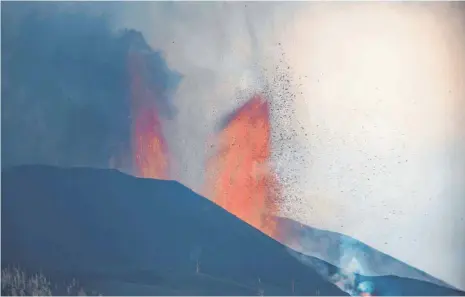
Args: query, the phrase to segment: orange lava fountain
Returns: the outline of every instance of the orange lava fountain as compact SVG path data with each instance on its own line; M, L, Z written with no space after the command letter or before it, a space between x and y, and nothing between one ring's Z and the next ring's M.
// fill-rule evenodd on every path
M160 179L169 179L169 155L165 139L163 133L158 110L154 104L156 98L153 91L144 80L145 76L144 60L142 54L136 53L130 53L129 58L129 71L131 82L131 87L132 119L133 120L132 133L132 146L133 154L134 174L140 177Z
M207 196L219 205L246 222L273 238L276 231L276 224L273 218L278 210L277 200L279 187L269 162L271 155L271 133L269 104L260 95L255 95L239 109L234 113L218 136L219 151L207 162Z

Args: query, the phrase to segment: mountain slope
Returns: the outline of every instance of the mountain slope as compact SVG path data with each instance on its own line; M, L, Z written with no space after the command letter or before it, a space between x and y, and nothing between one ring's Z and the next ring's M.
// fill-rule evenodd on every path
M221 208L176 182L133 178L116 171L80 168L64 169L41 166L25 166L2 171L2 266L19 265L30 271L40 270L57 278L76 277L91 290L95 290L105 295L254 295L258 294L275 295L347 295L334 285L326 281L311 268L292 257L282 245L241 221Z
M211 202L176 182L134 178L116 171L84 168L63 169L45 166L23 166L2 171L1 249L3 266L17 265L29 272L42 271L53 280L64 282L76 277L88 291L96 291L104 295L335 295L359 294L359 284L373 286L373 295L465 295L459 291L422 281L392 276L365 276L346 272L320 259L299 253L282 245ZM327 247L332 250L338 244L334 242ZM322 238L312 238L316 245Z
M305 225L288 218L278 217L275 218L280 228L280 232L283 238L279 239L283 242L289 242L289 246L300 253L320 259L333 265L346 270L354 270L366 276L376 276L391 275L425 281L441 286L447 287L451 286L440 280L430 275L373 248L351 237L335 232L319 229Z

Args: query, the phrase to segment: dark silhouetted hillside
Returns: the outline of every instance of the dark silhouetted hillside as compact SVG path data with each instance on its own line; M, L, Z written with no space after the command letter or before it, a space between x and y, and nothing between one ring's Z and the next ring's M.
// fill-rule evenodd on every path
M289 254L283 246L177 182L134 178L113 170L101 170L81 168L66 169L38 166L15 167L2 173L2 266L19 265L29 271L41 271L56 278L72 277L78 279L86 289L95 290L104 295L274 295L346 295L336 287L324 279L311 268L303 264Z
M63 283L70 279L76 278L86 290L99 292L103 295L348 295L334 284L347 291L341 284L340 269L322 260L295 252L258 231L208 200L176 182L134 178L114 170L104 170L84 168L63 169L45 166L22 166L2 171L2 247L2 267L18 265L29 272L42 272L53 280ZM461 292L423 281L391 276L370 277L353 274L355 287L365 282L374 285L373 291L374 295L465 295Z

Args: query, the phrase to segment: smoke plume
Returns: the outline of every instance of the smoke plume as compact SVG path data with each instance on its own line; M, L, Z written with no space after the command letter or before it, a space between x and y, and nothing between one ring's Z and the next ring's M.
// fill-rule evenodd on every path
M133 30L113 30L110 16L101 12L111 13L116 7L84 4L60 3L2 3L2 167L23 164L51 164L61 166L115 167L130 173L134 172L132 156L142 149L134 145L133 125L138 125L137 110L157 108L156 117L169 118L175 111L170 102L170 95L181 77L167 67L160 53L154 52L146 42L141 34ZM149 100L144 100L145 96L134 96L131 84L136 75L145 82L137 92L154 94ZM141 56L144 68L131 70L130 52ZM152 127L148 127L146 133L152 133Z
M275 2L121 2L106 4L54 4L2 3L2 166L29 163L46 163L67 166L122 167L138 175L158 176L162 171L200 193L204 184L206 158L214 153L217 128L226 116L250 99L253 94L264 94L270 105L271 145L271 165L279 177L283 199L280 214L316 227L347 234L458 287L464 288L463 225L464 170L463 109L465 66L463 3ZM129 42L120 31L126 28L137 29L155 52L141 55L148 61L131 76L128 65ZM160 158L169 162L156 172L143 171ZM133 107L139 101L152 103L139 114ZM141 164L133 160L135 152L142 152ZM158 73L151 83L146 71ZM137 85L133 80L144 75L144 83ZM153 85L159 86L147 92L141 90ZM28 5L33 5L36 12L32 16ZM140 132L144 137L132 138Z

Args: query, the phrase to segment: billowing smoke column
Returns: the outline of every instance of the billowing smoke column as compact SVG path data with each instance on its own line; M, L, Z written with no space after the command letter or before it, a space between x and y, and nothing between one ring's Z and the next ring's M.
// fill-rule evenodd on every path
M271 154L270 141L271 133L269 103L260 95L255 95L229 117L218 137L218 146L217 153L207 163L207 196L219 205L246 222L270 236L274 236L276 229L275 223L271 216L276 214L278 210L277 200L279 187L269 163Z
M168 150L162 129L159 111L155 104L156 100L156 94L147 83L144 74L146 61L142 52L130 52L128 59L128 67L130 75L131 85L131 97L132 109L131 116L133 121L132 126L132 147L134 174L140 177L163 179L170 179L169 172L170 167Z
M103 168L114 168L130 174L146 177L169 178L169 159L161 125L174 114L174 109L170 100L182 76L169 68L162 54L152 49L139 31L126 29L114 30L108 13L117 7L112 5L106 6L50 2L35 3L30 2L2 4L2 104L1 108L2 118L2 168L26 164L44 164L68 167L80 166Z

